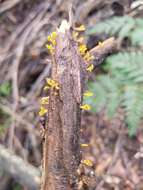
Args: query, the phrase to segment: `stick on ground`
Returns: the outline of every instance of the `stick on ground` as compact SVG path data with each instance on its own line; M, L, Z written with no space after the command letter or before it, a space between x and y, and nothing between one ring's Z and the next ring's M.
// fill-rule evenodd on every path
M21 184L27 187L31 190L38 190L40 183L40 177L41 173L39 169L36 168L28 163L27 163L21 158L15 155L7 149L4 146L0 145L0 170L5 172L9 174L11 176L17 181Z

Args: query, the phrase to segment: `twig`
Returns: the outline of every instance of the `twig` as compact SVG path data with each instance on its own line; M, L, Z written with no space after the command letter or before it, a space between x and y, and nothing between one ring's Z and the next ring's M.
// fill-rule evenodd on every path
M28 150L23 147L20 141L17 136L14 136L14 147L17 152L17 149L20 153L20 156L25 160L27 161Z
M39 93L41 89L39 89L40 85L45 78L46 77L48 77L50 73L51 65L49 62L48 64L40 75L32 86L30 91L27 95L27 98L31 98L32 97L33 99L33 96L36 96L37 89L38 89Z
M100 65L107 56L108 54L116 50L117 50L117 43L115 39L115 38L112 37L108 39L103 42L102 45L98 45L90 50L90 53L95 56L94 65L96 66Z
M112 161L108 168L107 173L106 171L106 175L110 174L110 172L118 157L120 152L121 152L122 147L123 143L123 129L122 131L123 127L123 124L121 124L121 128L120 132L118 136L118 138L116 142L114 151ZM104 185L104 179L102 179L96 188L96 190L101 190L103 185Z
M21 184L27 186L29 189L34 190L38 190L38 189L40 182L40 170L29 164L30 163L25 162L19 157L15 155L7 149L4 146L0 145L0 166L1 170L2 170L12 176L17 181Z
M23 0L12 0L14 1L8 0L10 1L5 1L5 2L1 4L0 10L0 14L1 14L15 6L19 3L21 3L19 2Z
M14 60L12 67L12 81L13 89L12 87L13 91L13 101L14 99L13 107L13 111L16 113L17 108L19 100L19 96L18 79L18 74L19 66L23 53L25 45L25 42L28 36L31 31L31 27L30 29L28 28L30 30L27 30L23 37L19 46L17 47L16 52L16 58ZM9 139L8 144L11 149L12 149L14 133L16 122L14 117L12 118L12 122L9 132Z
M92 11L94 9L99 7L100 6L101 6L107 2L104 0L105 1L99 0L94 1L96 0L89 0L87 1L86 1L82 3L81 4L78 8L77 8L75 17L77 21L83 23L84 19L87 17L91 10Z
M19 43L16 49L15 48L15 53L16 57L13 62L12 67L12 76L13 92L13 97L14 101L13 106L13 110L16 112L18 104L19 98L18 81L18 72L19 66L24 50L26 42L26 41L30 33L32 33L32 31L37 23L42 19L44 12L45 14L46 9L44 7L44 11L40 14L37 17L32 23L26 30L24 34L23 34ZM9 143L8 143L10 148L12 148L13 139L14 135L15 126L16 124L14 118L13 119L12 124L9 131Z
M0 102L0 107L3 111L7 113L11 116L15 118L16 121L21 124L24 125L25 129L30 133L36 134L38 136L39 133L35 130L33 128L33 124L23 118L20 113L17 114L13 112L13 111L10 107L10 106L5 105L1 103Z
M26 20L14 30L14 31L8 39L7 41L8 41L7 45L4 50L2 48L2 52L1 61L2 62L6 59L11 57L14 53L15 51L10 52L10 48L12 47L15 42L15 41L20 40L21 36L26 29L32 26L31 25L31 24L36 18L37 17L43 13L43 8L44 10L44 14L45 12L45 7L47 11L47 9L48 9L50 5L44 2L45 3L41 3L41 5L39 5L38 9L35 10L29 13L29 15L28 15ZM27 42L26 43L27 45Z

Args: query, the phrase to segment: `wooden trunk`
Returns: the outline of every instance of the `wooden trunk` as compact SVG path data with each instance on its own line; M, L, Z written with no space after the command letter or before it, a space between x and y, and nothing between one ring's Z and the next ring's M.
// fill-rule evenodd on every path
M83 87L85 83L85 64L83 60L78 52L78 47L76 42L72 38L70 29L64 30L62 25L57 34L57 39L55 53L53 57L52 64L52 74L51 78L59 83L60 90L56 91L51 89L50 92L49 105L48 114L48 118L46 126L46 130L44 146L44 163L42 185L42 190L71 190L77 189L76 184L77 169L81 159L80 152L79 136L80 130L81 114L80 105L82 101Z

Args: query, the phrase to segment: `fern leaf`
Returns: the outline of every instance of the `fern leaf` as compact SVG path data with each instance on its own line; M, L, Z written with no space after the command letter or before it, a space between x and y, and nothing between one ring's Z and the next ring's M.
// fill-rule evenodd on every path
M135 134L135 132L140 123L140 122L143 117L143 83L142 85L143 79L143 53L141 52L128 52L124 53L119 53L115 55L109 56L109 57L105 62L104 70L108 73L103 75L103 74L98 76L96 82L92 83L90 83L90 90L94 90L95 96L96 102L95 100L94 104L92 98L85 100L89 101L92 106L93 103L94 107L94 111L98 112L99 111L104 108L106 108L108 116L113 117L116 112L117 109L120 105L125 111L126 115L125 122L126 122L128 127L129 127L129 134L131 135Z
M138 45L142 46L143 44L143 27L141 28L137 28L132 31L128 36L129 36L131 40L133 45Z
M113 17L102 22L97 23L93 28L88 30L87 33L89 35L97 33L105 33L110 35L114 35L118 33L120 30L121 32L121 36L126 36L122 34L125 33L123 34L128 34L128 32L133 28L134 24L134 20L133 18L128 16L123 16L125 17Z
M143 98L142 93L143 95L143 89L138 89L137 86L128 86L125 91L123 98L123 105L125 109L126 113L126 122L129 128L129 133L131 136L135 134L136 130L139 125L140 121L143 116L142 109L143 111Z
M92 110L93 112L97 112L101 111L101 110L106 104L106 92L102 85L101 85L97 82L92 83L94 82L90 83L89 82L88 87L89 91L92 91L94 93L94 97L84 97L84 103L86 103L90 105L92 105Z
M92 35L98 33L104 33L111 36L111 35L115 35L121 38L128 37L131 41L133 45L143 45L143 20L139 18L133 18L128 16L125 16L121 17L113 17L111 18L98 23L92 28L88 29L86 33L88 34L86 35Z

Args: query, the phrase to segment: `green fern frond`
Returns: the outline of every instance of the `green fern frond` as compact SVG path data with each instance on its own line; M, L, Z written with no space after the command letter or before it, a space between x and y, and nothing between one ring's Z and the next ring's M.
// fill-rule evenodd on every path
M106 103L106 98L105 96L106 92L104 88L98 83L92 83L92 82L88 84L88 88L94 93L94 97L90 98L87 98L83 100L87 103L87 104L92 105L92 111L95 112L100 112L102 110Z
M88 34L105 33L110 35L114 35L118 33L120 30L120 34L124 36L123 34L127 33L134 27L135 23L133 18L131 17L125 16L123 17L113 17L102 22L96 24L93 28L88 30L87 33Z
M128 37L131 41L133 45L143 45L143 37L142 39L143 33L143 20L139 18L135 18L128 16L124 16L120 17L113 17L111 18L98 23L92 28L91 27L88 31L87 29L87 35L92 35L98 33L104 33L110 36L115 35L121 38Z
M118 107L120 103L120 95L119 86L117 81L112 79L110 76L106 75L100 75L97 79L95 83L89 83L88 89L94 93L95 94L94 98L85 97L84 100L84 102L89 104L92 105L92 111L95 112L100 112L105 106L107 110L107 112L109 117L113 117L115 112Z
M140 88L134 85L135 86L127 86L124 93L123 98L122 106L124 107L126 115L126 122L128 125L129 129L129 133L131 136L135 134L137 127L138 127L142 117L143 117L143 88L140 89Z
M143 58L143 53L141 52L127 52L125 53L119 53L116 55L111 56L107 59L106 63L107 63L104 68L106 71L110 71L111 75L112 75L117 78L123 81L128 83L129 85L130 81L132 83L142 82L143 77L143 66L142 62Z
M111 117L113 117L118 107L122 107L124 109L126 116L125 121L129 128L129 134L131 135L135 134L135 132L143 116L143 64L142 60L143 60L143 52L127 52L125 53L119 53L115 55L111 56L106 60L104 68L107 74L101 75L98 76L95 82L90 83L89 90L94 92L95 95L94 100L90 97L86 97L84 101L93 105L94 111L98 112L104 108L107 110L107 114Z
M119 86L118 81L112 79L110 76L106 75L100 75L102 76L98 77L98 82L99 80L100 86L101 84L104 90L105 88L105 92L104 96L106 97L106 106L107 112L109 117L113 117L119 105L120 101L120 93L118 87L119 89Z
M131 31L130 32L128 36L131 40L133 45L141 45L139 46L143 45L143 19L137 18L136 17L135 22L136 23L134 29Z

